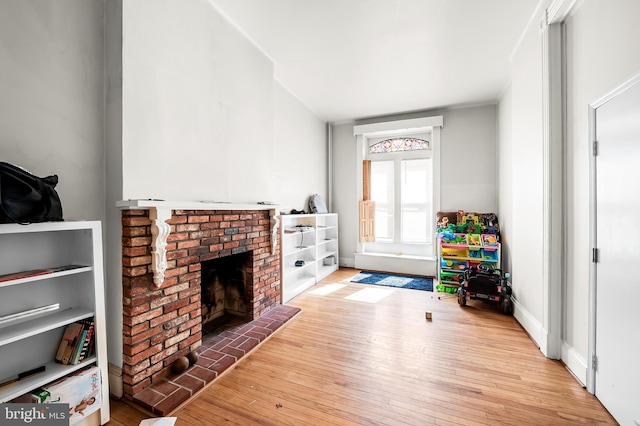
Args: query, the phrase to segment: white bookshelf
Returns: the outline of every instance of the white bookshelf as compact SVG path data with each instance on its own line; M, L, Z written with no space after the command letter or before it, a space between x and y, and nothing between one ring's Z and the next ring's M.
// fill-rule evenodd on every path
M102 405L94 423L104 424L109 421L109 403L103 261L101 223L97 221L68 221L25 225L13 224L0 224L0 360L0 383L15 377L20 373L44 366L44 371L29 376L0 387L0 402L7 402L32 390L43 386L87 366L95 365L100 368L102 383L101 395ZM63 365L55 362L55 355L65 327L70 323L93 316L95 323L95 356L75 365ZM30 315L20 316L24 312L34 312Z
M280 215L281 240L282 302L284 303L306 290L338 269L338 214L329 213L327 214L308 214ZM296 261L305 262L300 266L296 266Z

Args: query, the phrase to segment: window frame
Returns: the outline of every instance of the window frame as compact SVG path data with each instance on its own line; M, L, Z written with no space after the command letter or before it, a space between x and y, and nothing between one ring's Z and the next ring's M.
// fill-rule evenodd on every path
M425 150L402 151L389 153L369 153L369 146L386 138L418 138L425 133L432 134L428 140L430 144L430 154L432 161L433 189L431 210L431 217L435 218L436 212L440 210L440 140L443 123L442 115L413 119L367 124L354 127L354 135L357 147L357 168L358 190L356 203L363 199L363 171L362 162L366 159L376 161L373 159L394 159L401 155L406 159L415 158L425 158ZM419 256L432 257L436 256L435 237L433 235L430 244L420 243L364 243L357 240L357 253L382 253L387 254L400 252ZM422 246L422 250L411 250L411 246ZM380 244L386 244L384 251L380 251Z
M399 151L382 153L370 152L370 147L380 142L378 137L367 142L365 160L369 160L373 163L379 161L387 161L393 163L394 202L393 241L380 241L376 239L375 243L367 243L368 249L374 249L379 244L388 246L393 243L395 253L404 245L427 244L433 244L432 237L427 236L428 242L407 242L402 240L402 228L403 222L402 218L403 194L401 188L402 165L404 160L423 159L427 159L431 160L431 172L433 175L433 152L431 143L432 135L428 131L428 138L426 137L427 131L419 135L418 139L423 139L428 140L430 148L422 150ZM432 196L431 205L435 201ZM405 138L404 134L401 138ZM383 138L385 140L390 138Z

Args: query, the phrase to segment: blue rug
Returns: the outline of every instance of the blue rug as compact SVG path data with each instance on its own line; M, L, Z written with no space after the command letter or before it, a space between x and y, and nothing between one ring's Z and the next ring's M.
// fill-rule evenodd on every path
M378 272L370 271L362 271L350 280L353 282L364 284L371 284L387 286L399 288L417 289L418 290L433 291L433 281L431 278L416 276L411 276Z

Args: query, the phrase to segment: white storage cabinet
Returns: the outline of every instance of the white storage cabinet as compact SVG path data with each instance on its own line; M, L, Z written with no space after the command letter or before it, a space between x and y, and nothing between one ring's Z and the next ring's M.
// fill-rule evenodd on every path
M281 240L282 302L284 303L312 286L338 269L338 215L333 213L325 214L304 214L280 215Z
M0 224L0 361L0 382L15 377L20 373L44 366L45 370L7 385L0 387L0 402L6 402L89 365L100 367L102 388L102 406L89 423L104 424L109 421L109 404L103 262L101 224L98 220L77 222L53 222L26 225L12 224ZM95 320L95 355L76 365L63 365L55 362L55 357L65 326L78 320L93 317ZM20 313L47 307L49 311L20 318ZM55 272L39 272L30 276L28 272L54 268ZM10 274L20 274L24 277L6 277Z

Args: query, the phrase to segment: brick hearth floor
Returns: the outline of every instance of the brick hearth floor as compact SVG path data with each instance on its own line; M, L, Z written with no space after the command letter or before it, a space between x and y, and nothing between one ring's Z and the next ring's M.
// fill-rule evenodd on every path
M241 325L230 328L217 335L204 336L201 347L197 349L198 357L196 364L190 367L184 373L171 375L135 394L133 400L143 407L160 416L166 416L240 360L269 336L280 328L299 313L301 309L284 305L278 305L257 319Z

